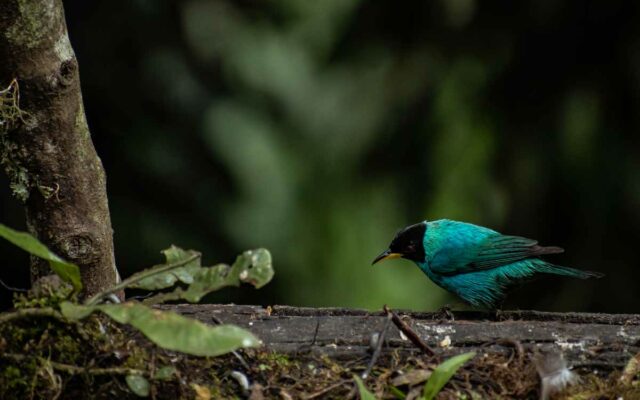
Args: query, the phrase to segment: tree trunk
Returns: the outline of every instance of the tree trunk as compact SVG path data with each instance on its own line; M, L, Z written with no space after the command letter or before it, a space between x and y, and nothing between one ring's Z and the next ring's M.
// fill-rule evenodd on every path
M26 217L29 231L63 258L80 266L85 296L94 294L101 289L115 284L119 279L115 265L113 247L113 235L107 201L105 172L92 143L82 104L78 66L67 32L63 8L61 0L0 0L0 83L5 87L15 78L20 87L14 82L3 92L0 117L0 147L3 165L10 179L13 195L26 204ZM31 263L32 282L51 273L47 263L34 258Z

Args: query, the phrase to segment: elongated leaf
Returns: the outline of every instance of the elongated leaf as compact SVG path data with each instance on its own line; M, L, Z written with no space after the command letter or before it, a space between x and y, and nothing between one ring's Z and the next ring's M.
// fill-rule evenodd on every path
M207 294L227 286L238 286L244 282L249 283L259 289L271 280L274 274L271 255L266 248L246 251L238 257L232 266L224 264L200 268L193 276L193 283L186 288L177 288L171 293L162 293L145 300L144 304L154 304L174 300L185 300L192 303L197 303Z
M423 390L422 400L432 400L441 390L461 366L477 354L474 352L469 352L452 357L442 363L435 369L426 383Z
M179 281L188 284L193 283L194 275L202 268L200 256L184 264L172 269L154 274L153 270L161 270L172 264L178 264L191 258L200 253L192 250L185 250L172 245L169 249L163 250L166 260L165 264L158 265L137 274L153 274L130 285L129 288L138 288L148 290L158 290L168 288L173 286Z
M65 301L60 304L60 310L63 316L71 320L78 320L83 319L87 317L96 310L96 306L91 306L81 305L67 301Z
M150 385L147 379L140 375L127 375L125 379L128 386L133 393L140 397L148 397L150 393Z
M388 388L391 393L398 399L403 400L407 397L404 392L403 392L399 389L396 387L392 385L391 384Z
M0 224L0 236L17 246L31 254L48 261L52 270L63 280L71 284L76 291L80 291L82 287L80 272L78 265L67 262L52 252L43 244L27 232L16 231L4 225Z
M103 312L119 323L131 325L140 331L153 342L163 348L200 356L216 356L231 352L239 348L260 346L261 342L251 333L241 328L231 325L210 326L196 320L168 311L155 310L138 303L108 304L86 306L65 302L61 306L61 311L64 316L71 319L82 319L96 310Z
M354 379L357 385L359 394L360 400L376 400L375 396L369 391L368 390L362 381L361 378L356 375L354 375Z

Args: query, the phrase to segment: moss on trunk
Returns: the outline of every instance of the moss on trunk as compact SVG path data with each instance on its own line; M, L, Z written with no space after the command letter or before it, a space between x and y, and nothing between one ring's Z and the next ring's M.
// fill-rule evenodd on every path
M104 170L92 143L83 109L77 61L68 38L61 0L7 0L0 4L0 82L6 87L15 79L20 84L19 103L3 101L2 106L20 110L19 118L5 119L0 135L2 162L10 178L14 195L25 203L28 229L41 241L59 255L80 266L86 295L91 295L106 287L114 285L118 279L114 258L112 232L106 193L106 182ZM50 273L48 265L40 260L32 259L32 282ZM7 95L17 95L17 85L13 84L7 89Z

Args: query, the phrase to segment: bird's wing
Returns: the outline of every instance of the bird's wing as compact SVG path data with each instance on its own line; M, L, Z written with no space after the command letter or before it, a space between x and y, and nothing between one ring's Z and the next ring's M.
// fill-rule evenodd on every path
M537 241L517 236L511 236L501 235L497 237L489 237L477 248L477 252L469 264L469 267L473 269L483 269L492 268L511 263L527 258L548 254L560 253L564 251L562 248L550 246L548 247L539 246Z
M547 247L539 246L535 240L516 236L502 235L496 231L486 230L470 231L471 228L465 227L465 231L455 230L447 231L447 238L439 240L439 247L430 257L430 268L436 273L444 275L451 275L494 268L528 258L547 254L562 253L563 249L556 247Z

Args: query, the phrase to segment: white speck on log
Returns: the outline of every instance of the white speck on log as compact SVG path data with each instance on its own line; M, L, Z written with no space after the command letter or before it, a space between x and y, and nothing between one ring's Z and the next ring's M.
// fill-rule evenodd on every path
M457 332L456 331L452 326L448 325L435 325L420 323L415 324L427 332L429 332L438 335L454 334Z

